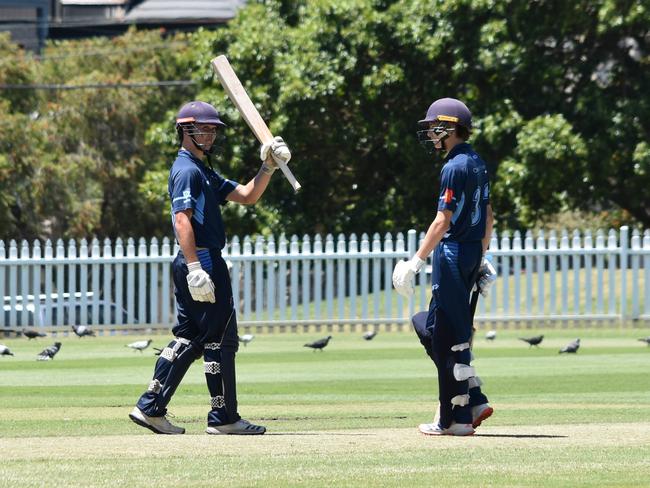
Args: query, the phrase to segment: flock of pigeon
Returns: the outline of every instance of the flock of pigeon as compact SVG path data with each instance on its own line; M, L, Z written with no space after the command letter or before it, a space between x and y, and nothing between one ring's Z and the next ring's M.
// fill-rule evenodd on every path
M36 360L43 361L52 360L61 349L62 343L57 341L53 345L46 348L37 354ZM96 336L95 332L90 327L83 325L72 325L72 329L75 335L80 338L87 336ZM33 329L24 329L21 331L16 331L17 335L21 335L25 337L29 340L48 336L45 332L38 331ZM128 344L125 346L141 352L151 344L152 340L148 339L149 340L137 341ZM13 353L5 344L0 344L0 356L14 356Z
M561 349L560 348L559 353L576 353L580 347L580 339L578 338L569 343ZM526 337L528 338L523 337L517 338L520 340L525 342L529 344L529 348L533 346L538 347L543 340L545 335L536 335L538 336ZM496 339L496 331L492 330L486 333L486 339L492 341ZM640 338L637 340L644 342L650 347L650 336L644 338Z
M53 345L46 348L38 354L36 359L40 361L52 360L61 348L62 342L55 342ZM329 335L328 336L309 343L304 344L304 347L322 351L329 343L333 336ZM80 338L86 336L95 336L95 332L87 326L80 325L80 326L73 325L72 328L74 333ZM125 346L140 352L148 348L152 344L152 339L131 342ZM576 353L580 347L580 340L578 337L559 350L559 353ZM518 339L529 344L529 348L534 346L537 347L543 342L544 334L530 337L521 337ZM32 329L24 329L19 333L31 340L40 337L44 337L48 334ZM252 334L244 334L239 337L239 341L245 346L253 340L255 336ZM0 356L15 356L6 345L0 344ZM377 330L369 330L362 335L362 338L368 341L373 339L377 334ZM486 340L494 341L496 338L496 331L491 330L486 333ZM650 346L650 336L638 339ZM153 347L156 355L161 355L162 349Z

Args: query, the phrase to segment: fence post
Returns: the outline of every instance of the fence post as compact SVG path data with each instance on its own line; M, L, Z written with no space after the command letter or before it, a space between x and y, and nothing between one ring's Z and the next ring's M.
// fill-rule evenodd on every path
M161 323L167 325L170 323L170 312L172 308L170 297L171 286L170 282L171 268L171 257L170 240L166 235L162 241L161 256L168 259L164 260L161 266L161 277L162 287L161 302L162 310ZM235 297L236 302L239 297Z
M538 250L538 254L536 262L536 269L538 281L536 294L537 304L537 313L543 316L546 305L544 299L545 295L545 282L544 284L546 270L544 250L546 249L546 241L544 232L540 229L536 243L536 249Z
M152 237L149 246L149 254L150 258L153 258L150 263L149 272L150 276L149 283L149 323L156 324L161 323L160 319L158 302L159 298L160 283L158 278L159 268L159 264L156 259L159 255L159 249L158 240L156 237Z
M580 314L580 300L581 282L580 278L581 270L581 258L584 252L582 246L581 237L580 232L576 229L574 229L571 243L572 249L572 257L571 255L573 271L573 312L576 316Z
M79 250L78 254L79 258L79 281L78 285L80 296L79 304L80 303L78 319L80 325L88 325L88 276L88 264L86 263L89 257L88 243L86 239L82 238L79 245ZM70 308L76 307L76 300L71 295L70 300Z
M361 319L367 319L368 315L369 280L369 258L365 257L360 260L361 274L361 309ZM370 243L368 234L363 233L361 237L361 253L365 255L369 254L370 250Z
M602 229L597 229L596 238L596 283L597 289L596 293L597 297L596 302L596 311L599 315L604 313L604 288L603 284L604 268L604 255L603 253L606 248L605 243L605 236Z
M417 234L414 229L410 229L407 233L407 248L409 260L413 257L417 251ZM415 312L415 297L413 294L409 299L409 318L413 316Z
M631 320L637 320L639 316L639 287L637 286L638 282L639 272L641 241L639 229L633 229L631 241L631 247L632 251L631 256L632 278L632 311Z
M32 268L32 294L34 298L34 326L40 326L47 325L42 320L41 308L40 307L41 302L40 298L41 284L41 264L35 263ZM42 254L39 240L34 240L32 246L32 258L40 261Z
M69 262L67 267L68 271L68 289L69 303L68 308L69 312L68 323L64 325L76 324L76 307L73 305L76 298L77 283L76 278L77 267L76 262L78 264L76 243L72 238L68 242L67 258Z
M0 298L2 298L3 307L3 311L0 317L0 324L5 327L9 325L6 320L6 315L4 311L5 299L5 286L6 274L5 272L6 266L2 265L0 268ZM4 240L0 240L0 261L6 260L6 252Z
M28 296L30 291L29 288L29 266L21 263L20 268L20 294L22 298L22 305L21 320L23 326L29 325L27 305L29 302ZM20 260L30 260L29 244L24 238L21 242Z
M252 244L249 236L245 236L243 243L243 254L244 258L243 263L244 263L243 270L244 277L243 278L243 320L250 320L252 307L251 306L252 299L251 284L251 261L250 257L252 254Z
M100 302L100 291L101 289L99 284L100 270L100 265L95 262L91 266L91 288L93 291L91 319L94 325L106 323L102 321L99 316ZM91 258L100 259L100 254L99 241L97 238L93 238L91 242ZM105 309L109 307L111 303L104 299L104 307ZM108 265L106 262L102 267Z
M354 319L358 318L357 305L357 297L359 289L358 286L357 273L359 266L359 261L357 256L359 252L359 248L356 234L352 233L349 237L348 249L349 261L349 286L350 308L350 318ZM354 331L356 326L352 325L350 329Z
M138 304L137 308L138 314L138 319L141 324L149 323L149 319L147 316L146 304L147 300L147 289L146 285L147 277L147 251L146 240L141 237L138 241L138 262L137 267L138 273L137 277L138 287Z
M279 316L280 320L286 320L286 311L287 295L286 291L287 285L287 272L286 274L287 263L286 259L280 259L278 263L278 300ZM282 233L279 238L278 247L278 256L287 256L287 250L288 242L284 233Z
M48 326L53 325L52 318L52 279L53 265L48 263L45 267L44 289L45 293L45 303L44 324ZM53 260L53 249L51 241L49 239L45 241L44 254L44 258L47 260Z
M334 314L333 313L334 287L334 263L333 256L335 256L334 247L334 238L332 234L327 234L326 237L325 249L326 261L326 315L328 319L332 319Z
M650 251L650 229L646 229L643 235L643 249L645 252L643 255L643 272L645 273L645 277L643 279L643 283L645 295L645 300L644 298L645 305L643 309L644 316L650 315L650 253L647 252Z
M510 235L508 231L504 231L501 235L500 247L498 246L493 248L490 244L490 248L494 250L500 249L498 250L505 252L500 261L502 267L501 270L501 277L502 295L503 315L510 315L510 291L509 287L510 277L510 251L511 247L510 242Z
M261 257L265 255L264 246L264 238L258 235L256 239L254 247L255 261L255 282L254 286L255 290L255 316L258 321L262 321L263 317L264 301L263 297L264 287L264 266L265 262Z
M373 318L376 319L381 316L380 312L381 272L381 262L380 258L374 258L372 261L372 282L373 304ZM372 240L371 251L373 255L377 255L381 254L381 246L379 233L373 233Z
M298 238L295 234L291 236L290 245L290 250L289 252L291 257L290 266L290 299L291 321L297 321L298 297L298 267L300 256Z
M620 229L620 262L621 284L620 311L620 315L621 323L624 323L627 317L627 275L629 247L629 226L622 226Z
M276 299L276 275L275 271L276 259L276 250L275 237L272 235L267 238L267 250L266 254L268 257L268 261L266 262L267 270L267 275L266 279L267 285L267 292L266 313L268 321L274 320Z
M584 286L585 300L584 311L587 315L592 313L592 304L593 300L592 291L592 273L593 251L593 241L591 231L589 229L585 231L584 244L584 249L583 253L585 261L585 281Z
M241 310L240 283L241 285L240 260L236 258L241 255L241 249L239 237L235 235L231 240L231 244L229 250L229 257L231 258L232 268L230 272L232 292L233 294L233 302L238 318L242 316Z
M314 304L314 309L312 317L318 319L322 318L321 304L323 291L322 266L322 260L320 257L323 253L322 238L320 234L316 234L313 243L313 253L316 257L313 261L313 287L312 296Z
M387 319L392 317L392 306L393 296L392 281L393 261L393 257L386 257L384 260L384 291L385 295L384 306L384 315ZM391 233L386 233L384 237L384 253L388 254L393 252L393 242Z
M302 310L302 317L304 321L310 318L310 282L311 262L309 257L312 253L312 248L310 238L308 234L304 234L302 238L301 253L300 260L302 275L302 290L301 294Z
M337 289L338 311L338 318L343 319L345 315L345 311L346 281L346 262L345 257L346 253L346 243L344 234L340 233L338 234L336 248L336 253L338 257L337 262Z
M425 259L425 263L420 273L415 277L416 283L415 289L420 291L419 292L420 305L419 310L428 310L426 299L427 284L426 269L430 262L432 263L431 266L433 266L432 259L432 253ZM425 236L425 232L420 232L418 240L418 249L421 245Z

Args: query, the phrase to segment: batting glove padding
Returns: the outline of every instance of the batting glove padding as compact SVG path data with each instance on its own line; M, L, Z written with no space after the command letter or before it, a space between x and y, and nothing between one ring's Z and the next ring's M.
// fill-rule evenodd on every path
M477 281L479 292L485 297L487 297L489 293L489 289L497 279L498 275L496 270L490 261L484 256L479 269Z
M421 269L425 262L416 255L410 260L406 261L399 261L394 268L392 279L395 290L404 297L408 298L414 294L415 288L414 277Z
M214 284L209 275L206 271L202 269L200 262L187 263L188 271L187 280L190 293L194 301L203 302L215 303L215 289Z
M280 136L276 136L272 141L263 144L260 149L260 159L273 168L277 168L279 163L288 164L291 158L291 153L287 145ZM270 154L270 160L266 161Z

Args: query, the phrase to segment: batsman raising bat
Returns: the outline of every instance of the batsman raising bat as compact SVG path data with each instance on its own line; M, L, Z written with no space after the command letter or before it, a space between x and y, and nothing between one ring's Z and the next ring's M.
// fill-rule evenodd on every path
M171 169L168 182L173 231L181 248L172 265L178 321L171 331L175 337L161 353L156 363L152 381L129 416L134 422L159 434L183 434L186 429L171 424L167 418L167 407L176 389L193 361L203 356L205 375L212 405L208 413L206 434L219 434L259 435L265 433L266 428L240 418L237 405L235 367L235 354L238 349L237 321L228 269L221 255L226 239L220 207L229 201L250 206L258 201L268 186L271 177L280 164L285 166L291 158L291 152L280 136L264 142L260 148L261 167L256 176L244 185L225 178L212 169L209 157L216 149L215 139L225 126L216 108L204 101L193 101L183 105L176 118L176 129L180 145L177 157Z

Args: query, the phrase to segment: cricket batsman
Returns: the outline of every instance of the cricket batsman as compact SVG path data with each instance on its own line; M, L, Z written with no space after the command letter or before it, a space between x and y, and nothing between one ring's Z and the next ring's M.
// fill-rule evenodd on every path
M291 158L291 152L280 136L261 146L260 154L262 165L256 176L244 185L225 178L212 169L210 158L217 148L215 141L225 126L218 111L211 105L202 101L193 101L183 105L176 118L176 129L181 147L169 173L168 190L171 202L172 225L180 250L172 265L177 313L177 320L172 332L175 337L161 353L156 363L152 380L129 416L133 422L159 434L184 434L185 428L173 425L167 418L167 407L179 384L194 360L203 357L205 374L210 400L206 433L219 434L260 435L265 433L266 428L241 418L238 412L236 391L235 354L238 349L237 321L228 269L221 252L227 242L220 207L228 202L249 205L256 203L265 191L279 162L286 164Z
M438 152L445 154L440 179L440 190L436 215L415 255L410 260L397 262L393 274L393 284L397 292L407 297L414 293L414 276L420 271L429 255L433 252L432 281L432 298L424 327L417 334L435 363L438 373L440 412L433 423L418 425L423 434L466 436L475 433L474 426L493 412L485 397L480 396L474 409L481 419L474 419L470 402L470 387L477 388L480 384L471 365L472 314L470 308L470 293L477 280L484 294L496 278L496 271L485 257L493 227L493 215L490 203L490 185L485 163L467 142L472 126L471 112L462 101L452 98L442 98L431 104L424 119L419 121L421 129L417 132L421 143L433 153Z

